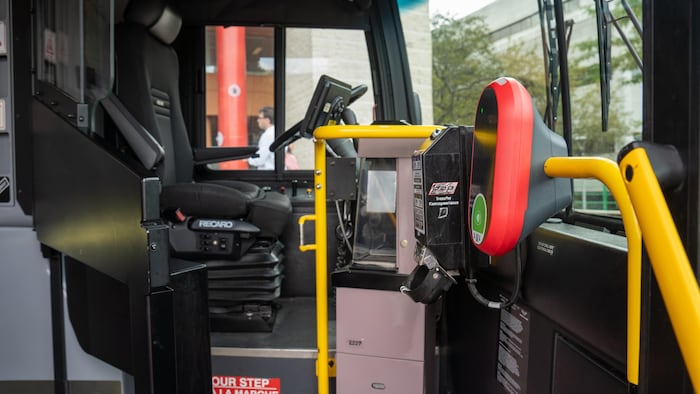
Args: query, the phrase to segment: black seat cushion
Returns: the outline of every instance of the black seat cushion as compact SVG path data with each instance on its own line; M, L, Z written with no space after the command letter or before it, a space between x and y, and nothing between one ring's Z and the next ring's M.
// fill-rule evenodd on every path
M235 219L244 218L261 230L259 236L264 237L277 237L281 235L292 211L291 202L287 196L277 192L265 192L255 185L242 182L221 180L216 183L180 183L163 187L160 200L163 211L179 209L186 216ZM237 190L238 185L243 191ZM251 187L244 187L244 185L251 185Z
M264 197L250 202L249 205L248 221L258 227L261 231L260 236L277 236L281 235L291 215L292 210L291 201L287 196L280 193L271 191L264 194Z
M249 202L262 198L265 193L260 187L252 183L233 180L206 180L205 183L215 184L234 189L238 191L244 195Z
M160 200L162 210L169 210L180 209L183 214L187 216L225 218L238 218L246 216L250 199L244 193L232 188L221 185L209 183L179 183L163 187Z

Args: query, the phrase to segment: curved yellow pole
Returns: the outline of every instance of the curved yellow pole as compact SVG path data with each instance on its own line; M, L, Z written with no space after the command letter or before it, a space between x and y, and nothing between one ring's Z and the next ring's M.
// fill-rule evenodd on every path
M620 162L620 170L645 237L645 246L677 339L687 369L696 392L700 392L700 289L662 192L645 150L640 147L629 152Z
M641 298L641 264L642 234L631 202L617 164L610 159L591 157L559 157L548 159L544 165L545 173L551 177L574 178L595 178L601 180L610 190L617 202L620 209L628 243L628 274L627 317L627 378L630 383L638 386L639 374Z

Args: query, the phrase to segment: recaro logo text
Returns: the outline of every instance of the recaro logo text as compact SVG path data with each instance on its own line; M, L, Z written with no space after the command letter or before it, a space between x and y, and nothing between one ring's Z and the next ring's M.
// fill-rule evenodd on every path
M231 221L215 220L199 220L198 225L202 228L224 228L229 229L233 228L233 222Z

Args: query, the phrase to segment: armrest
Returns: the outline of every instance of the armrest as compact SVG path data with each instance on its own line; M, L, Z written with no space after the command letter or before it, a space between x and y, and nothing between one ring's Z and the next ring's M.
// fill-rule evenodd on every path
M234 160L245 159L252 156L257 152L258 148L257 146L246 146L242 147L227 147L205 148L193 148L193 156L195 165L206 164Z
M144 167L148 169L152 169L164 158L164 149L160 144L136 119L126 108L116 96L110 94L101 100L101 104L105 110L112 119L120 132Z

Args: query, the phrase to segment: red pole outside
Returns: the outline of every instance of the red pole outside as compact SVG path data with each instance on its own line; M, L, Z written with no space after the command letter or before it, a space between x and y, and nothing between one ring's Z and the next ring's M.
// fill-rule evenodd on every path
M218 126L223 138L222 147L248 146L248 138L246 104L246 60L245 27L231 27L225 28L220 26L216 28L217 46L218 112ZM220 169L248 169L248 163L244 160L220 164Z

